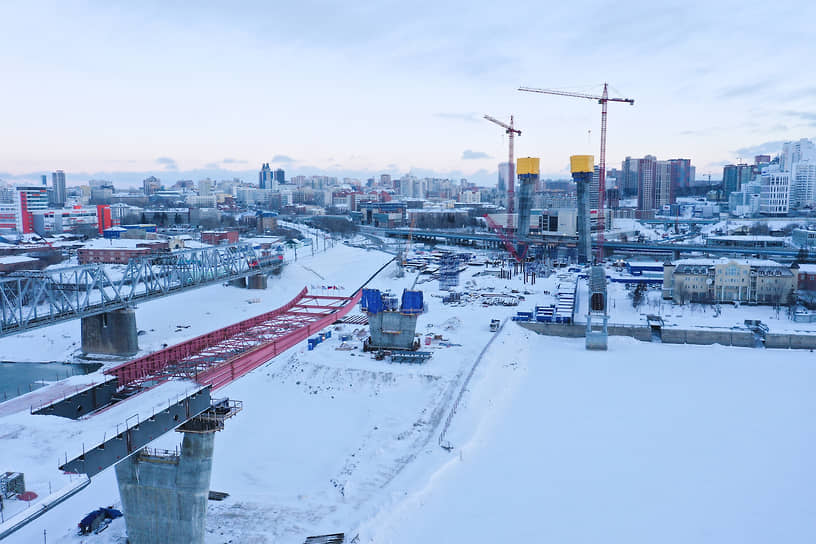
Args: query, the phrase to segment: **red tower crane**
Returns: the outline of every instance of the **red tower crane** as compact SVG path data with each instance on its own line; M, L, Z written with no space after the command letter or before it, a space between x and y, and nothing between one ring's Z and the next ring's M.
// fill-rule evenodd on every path
M606 149L607 121L607 102L623 102L634 106L634 99L624 98L609 98L608 93L608 84L604 83L602 95L598 96L589 94L564 91L524 87L521 87L517 90L521 91L597 100L602 107L601 118L600 155L599 174L599 206L598 215L599 237L599 262L603 256L604 226L605 219L604 210L605 193Z
M509 125L488 115L484 115L484 119L496 124L505 129L505 131L509 136L509 156L507 196L508 200L507 212L507 231L512 240L513 219L514 207L514 182L515 174L514 151L514 139L515 135L521 135L521 131L514 128L514 119L511 114Z

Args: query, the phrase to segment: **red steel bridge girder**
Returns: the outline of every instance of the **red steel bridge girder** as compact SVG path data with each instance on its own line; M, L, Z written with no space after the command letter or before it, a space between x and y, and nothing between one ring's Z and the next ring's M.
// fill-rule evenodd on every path
M160 382L175 377L188 377L196 379L199 383L212 385L215 390L242 376L282 352L343 317L359 302L362 292L358 291L351 297L309 295L305 287L294 299L277 309L186 341L106 370L105 374L117 376L120 387L148 382ZM315 312L302 311L314 308Z

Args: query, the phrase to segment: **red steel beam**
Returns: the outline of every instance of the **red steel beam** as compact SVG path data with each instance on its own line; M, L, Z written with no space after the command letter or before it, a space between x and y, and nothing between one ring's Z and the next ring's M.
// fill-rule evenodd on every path
M150 377L165 368L169 363L183 359L199 352L258 324L268 321L273 318L284 313L303 299L308 290L304 287L293 300L281 307L272 311L197 337L142 357L105 370L105 374L117 376L120 387L135 381Z
M258 367L274 357L315 333L330 325L347 314L360 300L363 291L358 291L339 311L325 316L317 320L291 332L271 342L266 343L240 355L233 359L210 370L198 375L197 381L201 384L211 384L214 390L224 386Z
M105 374L114 375L118 378L120 387L136 382L156 381L161 382L176 376L195 378L200 382L220 387L245 374L271 358L346 315L361 299L361 290L352 297L329 297L307 294L305 287L294 299L280 308L203 335L106 370ZM307 302L328 299L339 302L339 306L326 306ZM317 309L317 312L298 311L294 310Z

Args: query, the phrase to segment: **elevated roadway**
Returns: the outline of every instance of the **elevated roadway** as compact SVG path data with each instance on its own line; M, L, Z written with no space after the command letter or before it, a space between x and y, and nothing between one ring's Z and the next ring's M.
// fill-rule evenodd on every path
M800 250L793 248L768 248L712 247L694 244L683 244L667 242L651 242L643 243L607 241L603 243L605 255L610 255L614 252L670 256L676 259L688 254L733 255L747 257L777 258L785 260L795 260ZM504 247L501 239L496 235L488 233L472 233L456 231L414 230L410 234L413 240L430 241L494 248L498 249ZM547 235L542 237L525 237L517 240L532 245L545 245L550 246L554 244L573 246L577 243L575 237L562 235ZM383 236L405 238L409 235L409 229L377 229ZM597 241L593 241L593 248L599 247Z

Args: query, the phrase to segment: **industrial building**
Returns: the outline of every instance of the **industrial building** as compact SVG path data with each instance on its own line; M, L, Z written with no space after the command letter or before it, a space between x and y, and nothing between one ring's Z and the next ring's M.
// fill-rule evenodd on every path
M816 230L796 228L792 230L791 239L792 243L795 247L810 249L816 247Z
M707 238L705 242L707 247L713 247L722 248L726 247L745 248L783 248L787 247L786 239L780 237L761 235L730 235L726 236L711 236Z
M205 231L201 233L201 242L213 245L230 244L238 243L239 237L239 232L235 230L226 231L225 229L220 231Z
M24 270L39 269L40 260L36 258L23 255L11 255L7 256L0 256L0 274L8 273L20 270Z
M131 258L141 257L169 251L169 245L167 241L149 240L109 239L97 239L87 246L79 249L77 253L79 264L127 264Z
M367 225L386 227L392 227L404 225L406 220L406 212L407 206L405 202L364 202L359 204L360 222Z

